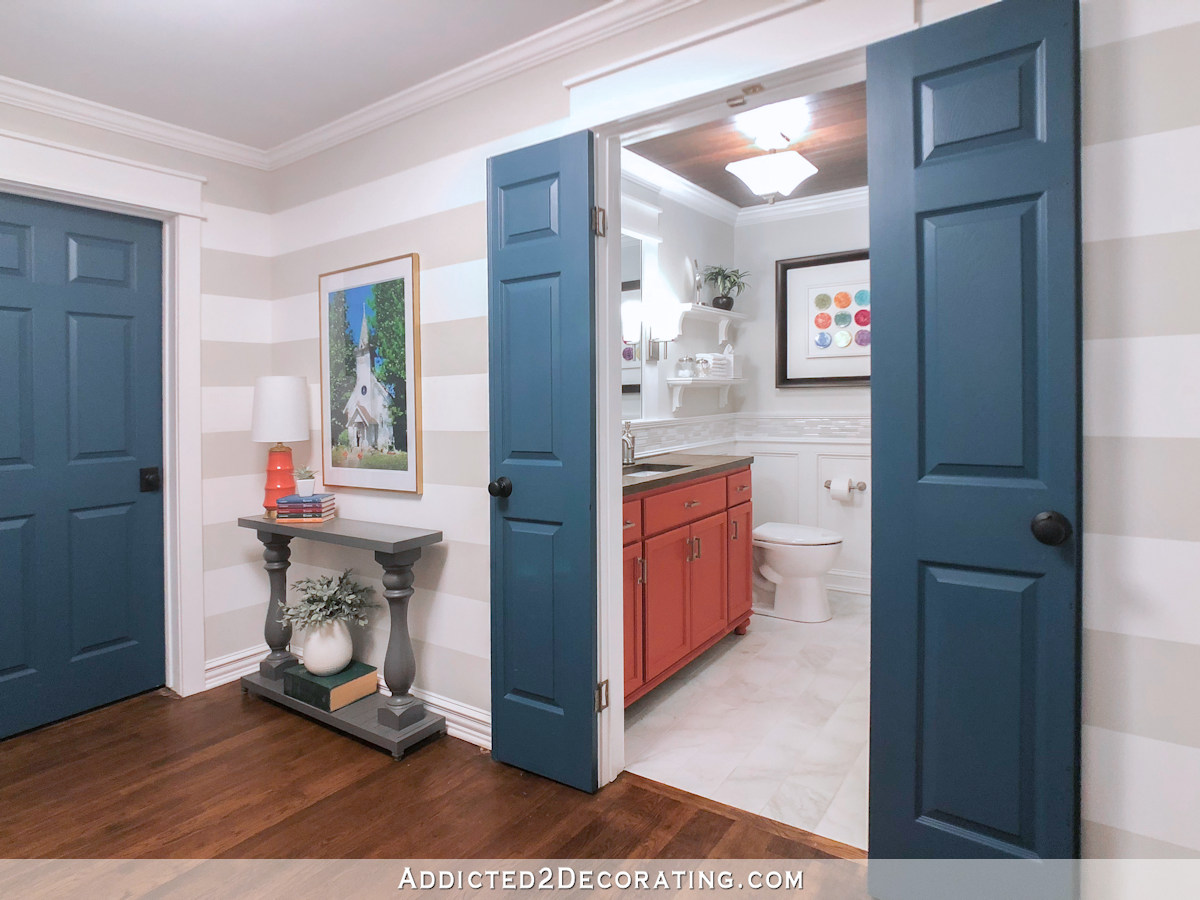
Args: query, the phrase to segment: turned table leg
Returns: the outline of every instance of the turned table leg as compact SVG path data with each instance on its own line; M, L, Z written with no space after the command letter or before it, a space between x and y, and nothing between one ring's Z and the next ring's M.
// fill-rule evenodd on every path
M280 622L281 609L286 603L286 574L290 564L290 537L266 531L258 531L257 536L264 546L263 556L270 583L270 598L264 626L264 638L271 652L260 662L259 675L274 680L282 679L283 670L298 661L288 650L293 628Z
M420 557L420 548L395 554L376 552L374 557L383 568L384 597L388 603L390 614L390 634L385 656L383 676L391 695L384 706L378 710L378 724L401 730L420 721L425 717L424 705L409 693L415 676L416 666L407 620L409 600L413 593L413 579L412 566Z

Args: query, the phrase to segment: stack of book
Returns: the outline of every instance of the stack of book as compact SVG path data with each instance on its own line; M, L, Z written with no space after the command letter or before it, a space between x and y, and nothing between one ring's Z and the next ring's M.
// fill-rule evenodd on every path
M336 516L335 497L331 492L309 496L291 495L276 500L276 516L278 521L294 524L315 524L327 521Z
M376 693L378 686L377 669L359 661L352 661L343 671L330 676L317 676L308 672L301 663L283 670L284 694L327 712L333 712L362 698Z

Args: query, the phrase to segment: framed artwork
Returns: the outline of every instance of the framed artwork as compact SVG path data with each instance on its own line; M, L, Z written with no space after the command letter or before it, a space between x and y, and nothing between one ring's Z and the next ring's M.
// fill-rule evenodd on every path
M422 485L419 319L419 259L415 253L319 275L323 481L326 485L421 493Z
M776 387L797 387L834 384L868 384L870 379L871 315L871 288L868 250L837 253L776 261Z

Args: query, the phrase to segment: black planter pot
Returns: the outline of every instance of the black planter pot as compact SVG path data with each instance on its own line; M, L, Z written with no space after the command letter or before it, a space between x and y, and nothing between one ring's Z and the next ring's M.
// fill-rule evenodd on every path
M733 298L726 296L718 296L713 298L712 303L713 307L721 310L728 311L732 309L734 304Z

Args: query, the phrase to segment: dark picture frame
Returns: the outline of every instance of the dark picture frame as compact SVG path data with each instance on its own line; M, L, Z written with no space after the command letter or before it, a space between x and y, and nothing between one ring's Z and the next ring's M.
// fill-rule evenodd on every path
M849 386L870 384L870 375L825 375L799 376L788 371L789 326L788 321L788 274L795 269L837 265L869 260L869 249L849 251L778 260L775 266L776 296L776 388L796 388L835 385Z

